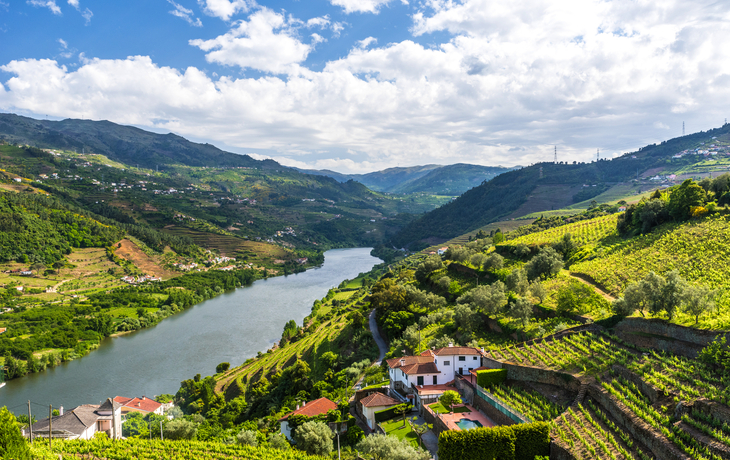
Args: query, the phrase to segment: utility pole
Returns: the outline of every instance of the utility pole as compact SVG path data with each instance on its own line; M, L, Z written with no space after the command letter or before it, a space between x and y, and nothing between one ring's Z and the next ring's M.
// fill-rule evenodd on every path
M554 149L554 163L557 164L557 146L555 146Z
M683 120L682 129L682 136L686 135L685 134L685 123Z
M31 444L33 443L32 421L32 417L31 410L30 400L28 400L28 405L29 433Z
M48 430L49 438L49 450L52 446L52 405L49 405L49 432Z
M162 428L163 428L162 424L163 424L162 420L160 420L160 428L161 440L164 440L163 435L163 433Z
M108 401L110 402L112 410L112 424L113 440L116 441L117 439L117 432L116 417L113 398L109 398Z
M597 162L600 161L600 151L601 150L597 149Z

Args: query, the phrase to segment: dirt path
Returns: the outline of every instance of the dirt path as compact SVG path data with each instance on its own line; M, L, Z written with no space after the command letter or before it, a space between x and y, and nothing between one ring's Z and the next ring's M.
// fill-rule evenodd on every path
M53 293L57 292L58 288L65 283L73 280L68 279L66 280L64 280L49 288L47 292L52 293Z
M371 332L375 341L378 346L379 350L379 356L378 361L372 365L380 365L386 354L388 350L387 344L380 334L376 321L375 315L376 311L374 308L369 315L369 324Z
M176 273L166 270L159 265L154 259L145 253L135 244L131 241L125 238L118 243L122 246L114 250L115 254L121 258L130 261L144 273L151 275L162 277L163 279L167 279L176 275Z
M593 288L600 295L609 302L613 302L617 298L605 291L593 280L587 275L579 273L573 272L569 272L569 276Z

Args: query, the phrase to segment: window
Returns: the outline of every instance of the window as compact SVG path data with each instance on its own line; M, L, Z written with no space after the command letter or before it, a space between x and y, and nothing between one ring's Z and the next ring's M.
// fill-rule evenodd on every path
M433 376L433 385L437 385L437 376Z
M446 360L444 362L445 367L446 366L450 365L450 361Z
M417 379L417 385L422 386L424 385L424 377L422 376L418 376Z
M461 361L466 361L466 357L464 356L459 356L458 360Z
M477 357L475 356L474 355L473 360L477 360Z

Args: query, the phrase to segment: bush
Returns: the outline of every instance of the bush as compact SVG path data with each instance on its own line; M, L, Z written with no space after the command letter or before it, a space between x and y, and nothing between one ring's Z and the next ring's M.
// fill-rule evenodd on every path
M287 450L291 447L285 436L279 433L269 433L267 440L270 446L275 449L283 450Z
M461 460L465 459L476 460L515 460L515 433L510 427L499 426L492 428L480 428L464 431L448 431L440 433L438 445L438 460Z
M230 367L230 363L228 362L222 362L216 366L216 373L222 373L227 371Z
M252 430L243 430L238 433L236 438L238 444L245 445L249 445L254 447L258 446L258 441L256 432Z
M483 370L477 372L477 384L483 388L488 388L493 385L501 383L505 381L507 377L507 369L491 369L489 370Z
M191 440L196 438L197 434L197 429L194 423L190 421L182 419L177 419L170 421L164 425L164 438L172 440Z
M296 429L294 433L294 437L297 442L298 447L311 455L329 456L333 449L333 440L334 434L326 423L314 421L310 421L303 424Z
M536 456L549 455L550 438L549 433L549 426L545 421L536 423L512 425L492 428L481 428L464 431L450 431L444 432L440 435L438 456L440 460L459 460L466 458L473 460L534 460Z
M372 458L378 460L426 460L432 457L428 453L418 448L414 447L406 440L400 440L396 437L379 434L375 434L364 439L357 444L357 450L362 453L368 458Z
M402 404L400 405L394 406L390 408L375 412L375 421L378 422L389 420L397 416L402 414L404 412L399 412L399 408L404 405ZM407 403L405 412L407 413L411 411L413 406Z
M348 428L346 436L347 442L349 445L353 446L355 445L364 438L364 431L357 426L352 426Z
M31 458L29 447L22 435L16 423L16 419L12 413L8 411L5 406L0 409L0 458L7 459L30 460Z

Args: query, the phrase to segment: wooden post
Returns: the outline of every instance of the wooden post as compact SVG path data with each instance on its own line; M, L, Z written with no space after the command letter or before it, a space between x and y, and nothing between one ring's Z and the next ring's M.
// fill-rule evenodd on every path
M29 427L29 436L31 444L33 443L32 421L32 419L30 401L28 401L28 407Z
M49 450L52 446L52 405L49 405Z

